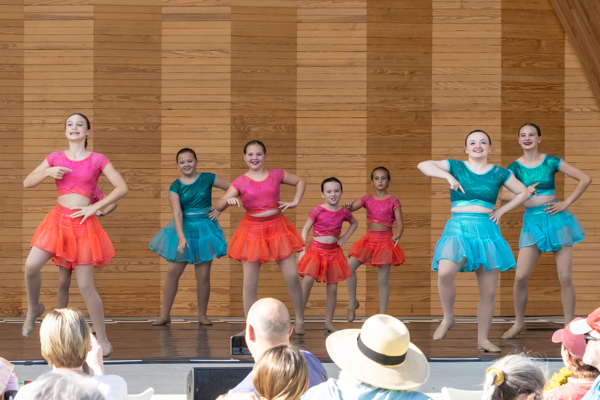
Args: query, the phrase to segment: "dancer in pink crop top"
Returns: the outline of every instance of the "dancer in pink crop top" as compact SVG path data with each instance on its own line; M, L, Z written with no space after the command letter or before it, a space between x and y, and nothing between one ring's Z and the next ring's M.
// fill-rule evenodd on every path
M114 249L106 233L97 220L96 212L114 203L129 192L124 180L104 155L86 150L87 140L91 127L88 119L83 114L71 114L65 122L65 135L69 143L69 150L51 153L24 181L24 186L28 188L37 186L48 177L54 178L57 184L58 196L56 205L37 228L31 243L31 250L25 264L25 278L27 291L28 307L27 317L23 326L23 335L27 336L33 331L36 318L43 314L45 307L39 300L41 285L41 269L48 260L52 259L55 265L75 271L80 289L95 327L98 340L102 346L104 355L108 355L112 350L105 331L103 306L94 283L93 270L107 264L114 255ZM92 205L91 200L94 194L100 173L103 173L115 188L110 194Z
M400 202L396 197L388 194L387 189L391 180L389 171L384 167L376 167L371 174L371 182L377 192L373 195L366 195L351 202L346 203L346 207L353 212L363 207L367 210L368 225L366 234L349 249L349 265L352 275L347 281L349 300L349 307L347 315L348 321L352 322L355 317L355 310L359 308L359 303L356 299L356 287L357 283L356 272L361 263L378 267L379 297L380 314L386 314L389 297L389 274L392 265L396 266L404 263L405 259L404 253L399 244L404 228ZM395 235L392 228L395 221L397 225Z
M243 299L245 315L257 298L258 278L261 264L270 261L276 261L286 280L296 319L294 329L297 334L304 335L304 326L302 290L296 264L294 252L301 252L304 246L304 241L296 228L281 212L289 208L295 208L301 201L306 185L305 180L295 175L280 169L268 169L264 167L266 148L262 142L254 140L247 143L244 148L244 159L249 168L248 172L234 180L222 199L218 203L215 209L221 212L231 205L240 206L238 195L246 212L228 245L228 256L242 262L244 274ZM292 202L280 202L280 184L292 185L297 189Z
M301 252L298 264L298 273L305 278L302 283L304 306L306 308L312 287L315 281L327 283L326 317L325 328L329 333L337 330L333 325L333 320L337 299L337 283L352 276L345 256L341 248L356 229L359 224L348 209L338 204L342 194L342 184L335 176L324 180L321 185L322 197L326 200L325 204L314 207L309 214L309 217L302 231L303 240L307 241L309 230L313 228L313 239L305 252ZM351 225L345 234L341 238L342 223L347 220Z

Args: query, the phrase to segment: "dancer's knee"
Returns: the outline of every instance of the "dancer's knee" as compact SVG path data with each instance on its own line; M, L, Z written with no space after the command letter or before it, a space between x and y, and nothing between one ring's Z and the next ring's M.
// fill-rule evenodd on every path
M558 274L559 281L562 287L571 287L574 285L573 282L572 273L569 271L559 271Z

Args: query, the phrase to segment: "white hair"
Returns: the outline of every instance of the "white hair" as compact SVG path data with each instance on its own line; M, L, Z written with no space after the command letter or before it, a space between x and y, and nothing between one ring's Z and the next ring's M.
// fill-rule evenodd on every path
M509 355L498 360L492 367L496 368L486 373L484 383L482 400L513 400L517 399L519 395L535 393L535 400L543 400L543 390L546 380L546 374L540 365L529 358L522 355ZM498 376L497 370L500 370L502 375L499 379L504 381L499 385L495 384Z
M98 387L98 383L90 378L84 377L72 372L64 371L60 373L52 372L43 374L31 384L31 389L27 398L31 400L107 400L106 394Z

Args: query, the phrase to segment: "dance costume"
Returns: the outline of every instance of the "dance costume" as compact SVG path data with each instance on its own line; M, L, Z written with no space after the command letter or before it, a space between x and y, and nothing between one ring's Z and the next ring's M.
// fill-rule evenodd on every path
M332 243L323 243L313 239L307 248L305 253L298 263L298 271L301 276L309 275L319 282L332 283L336 283L344 280L348 278L352 275L347 261L342 249L336 242ZM339 239L341 235L342 225L344 221L352 221L353 217L350 211L343 207L336 211L331 211L321 206L315 206L309 214L309 218L314 222L313 229L313 237L332 236Z
M563 245L571 246L583 240L585 233L583 227L575 216L567 209L553 215L547 214L545 210L546 205L526 208L519 243L519 248L537 245L541 252L553 252L559 250ZM525 166L516 160L508 166L508 170L514 173L517 178L527 186L540 182L536 188L536 193L529 198L541 195L555 195L555 175L559 170L562 159L546 154L541 164L532 168Z
M495 269L504 271L516 268L516 264L512 250L502 235L498 225L489 218L489 213L458 212L452 214L445 227L441 237L436 244L432 264L432 270L438 270L440 259L448 259L457 263L466 258L466 262L459 272L476 271L481 264L488 271ZM461 185L465 191L451 190L451 197L452 207L458 207L476 205L493 209L500 189L511 177L511 173L502 167L494 166L486 173L478 174L471 171L463 161L448 159L449 172Z
M30 244L31 247L36 247L54 254L53 261L55 265L60 266L73 270L75 265L93 264L95 268L104 267L114 256L114 248L107 234L102 228L95 215L90 216L81 224L83 217L71 218L70 215L78 211L61 205L57 203L54 209L50 211L36 230ZM72 193L76 193L91 199L94 195L100 173L110 161L102 154L93 152L83 160L70 160L63 151L51 153L46 159L50 167L65 167L72 170L63 175L62 179L55 180L59 196Z
M390 264L396 266L403 264L405 260L404 252L401 247L392 241L393 233L391 229L387 230L375 230L367 229L367 233L358 241L351 246L349 253L349 257L354 257L363 264L372 265L376 267L386 264ZM401 206L400 201L394 196L390 196L384 199L376 199L371 195L366 195L360 198L361 205L367 210L367 217L368 223L377 223L392 228L395 219L394 210Z
M186 262L192 264L197 264L211 261L215 258L219 258L227 253L227 245L224 233L218 221L211 220L208 216L211 210L212 192L212 186L216 178L216 174L208 173L200 173L196 180L190 184L183 184L179 178L171 184L169 191L178 195L182 211L182 225L184 236L188 243L188 247L183 248L183 254L177 251L179 240L173 219L160 231L156 234L149 244L149 248L170 262Z
M256 181L245 175L241 175L230 184L238 191L246 212L230 241L227 256L237 260L256 261L262 263L284 259L288 257L294 252L301 252L304 246L304 241L297 229L281 212L264 217L251 215L278 209L280 197L280 185L284 177L284 171L280 169L269 169L267 177L262 181Z

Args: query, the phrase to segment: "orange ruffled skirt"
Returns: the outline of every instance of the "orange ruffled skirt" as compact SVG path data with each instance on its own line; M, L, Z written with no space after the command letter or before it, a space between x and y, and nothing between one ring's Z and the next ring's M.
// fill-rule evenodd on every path
M330 283L335 283L346 280L352 275L347 261L340 246L336 243L323 243L312 240L305 253L298 263L298 271L301 276L309 275L319 282Z
M266 217L257 217L246 214L242 219L231 239L228 246L228 257L233 258L239 261L257 261L262 263L284 259L288 257L294 252L299 252L303 250L305 243L298 229L280 212Z
M108 236L101 226L96 216L89 217L81 224L82 217L73 218L69 216L76 211L58 204L50 211L36 230L29 246L36 247L54 254L53 261L55 265L64 267L73 270L76 265L94 264L94 268L104 267L115 255L113 246Z
M404 252L400 246L396 246L391 239L393 235L392 230L385 230L381 231L368 229L366 234L358 241L351 246L349 253L349 257L354 257L363 264L372 265L376 267L386 264L390 264L396 266L403 264L405 261L405 256Z

